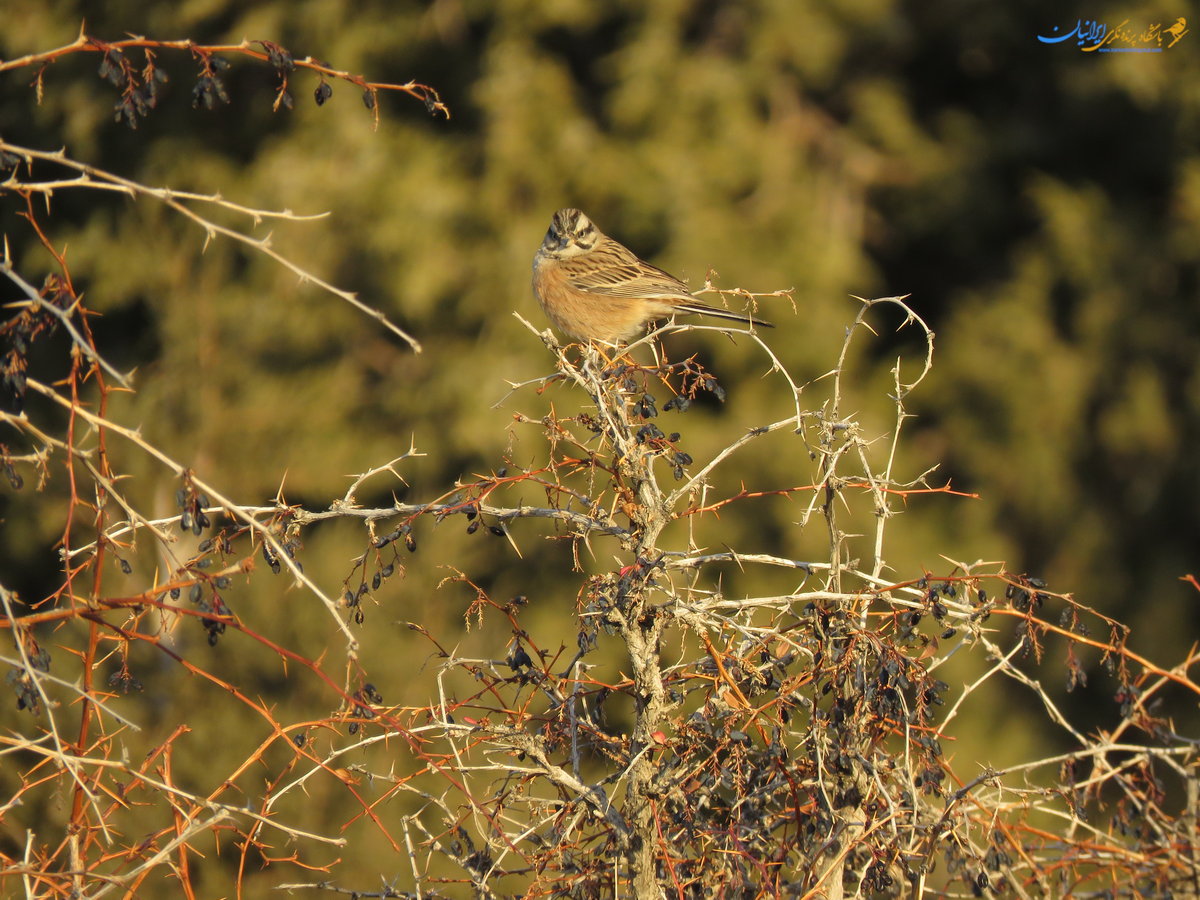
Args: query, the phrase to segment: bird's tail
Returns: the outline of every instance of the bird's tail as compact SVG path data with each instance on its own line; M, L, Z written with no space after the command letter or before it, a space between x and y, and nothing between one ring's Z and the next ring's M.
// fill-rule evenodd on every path
M730 320L767 328L775 327L772 323L757 317L705 304L697 300L676 303L675 309L679 312L692 313Z

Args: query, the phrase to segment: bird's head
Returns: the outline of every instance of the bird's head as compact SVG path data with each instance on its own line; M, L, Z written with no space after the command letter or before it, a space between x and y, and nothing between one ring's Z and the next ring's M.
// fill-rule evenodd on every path
M563 208L555 213L541 246L541 253L554 258L565 258L585 253L593 249L599 241L602 235L587 216L580 210L573 208Z

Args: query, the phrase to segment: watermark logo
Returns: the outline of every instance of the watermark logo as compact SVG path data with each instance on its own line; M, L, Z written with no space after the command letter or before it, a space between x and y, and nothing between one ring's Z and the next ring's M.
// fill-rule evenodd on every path
M1059 26L1054 26L1050 35L1037 35L1037 41L1047 44L1058 44L1073 40L1078 48L1085 52L1128 52L1159 53L1171 48L1189 31L1185 17L1178 17L1173 24L1165 27L1160 23L1151 24L1141 31L1131 27L1128 18L1111 29L1106 23L1096 20L1080 19L1069 32L1061 33Z

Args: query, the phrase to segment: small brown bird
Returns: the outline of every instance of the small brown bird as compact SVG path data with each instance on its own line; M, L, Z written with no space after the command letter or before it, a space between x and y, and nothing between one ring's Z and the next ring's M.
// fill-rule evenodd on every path
M532 283L534 293L552 325L576 338L614 343L632 338L650 321L681 313L701 314L764 327L773 327L769 322L702 303L691 294L683 281L644 261L626 247L601 232L579 209L565 208L555 213L543 242L534 257Z

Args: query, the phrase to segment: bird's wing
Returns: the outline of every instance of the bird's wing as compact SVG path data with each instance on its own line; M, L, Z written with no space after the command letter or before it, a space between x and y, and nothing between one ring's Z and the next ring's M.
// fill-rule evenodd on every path
M615 242L602 245L588 260L586 264L566 273L572 287L585 292L612 297L695 301L685 284L670 274L641 260L629 250Z
M573 261L577 264L565 273L569 284L575 289L595 295L629 299L667 300L676 312L702 314L769 327L775 327L770 323L745 314L706 304L692 295L684 283L670 274L643 261L627 248L614 241L607 241L583 262Z

